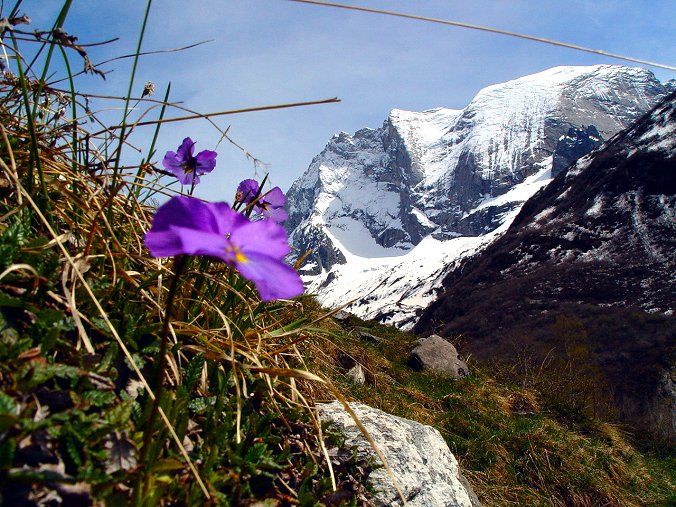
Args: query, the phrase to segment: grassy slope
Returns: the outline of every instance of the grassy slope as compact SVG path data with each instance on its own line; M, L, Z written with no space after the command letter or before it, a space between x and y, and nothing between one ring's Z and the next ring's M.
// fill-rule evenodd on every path
M406 366L407 355L415 343L415 336L389 327L351 317L349 321L341 324L329 318L321 324L330 335L326 340L310 340L306 356L314 359L311 366L329 376L339 389L355 399L397 415L429 424L439 429L460 462L484 505L618 505L674 505L676 498L673 492L676 485L676 460L671 452L639 449L629 436L616 426L577 412L575 408L549 407L539 392L497 381L488 369L470 361L471 377L456 381L429 373L415 373ZM344 373L354 359L367 370L367 384L360 386L351 382ZM358 331L362 329L386 339L380 344L366 342L358 338ZM318 307L308 311L321 312Z

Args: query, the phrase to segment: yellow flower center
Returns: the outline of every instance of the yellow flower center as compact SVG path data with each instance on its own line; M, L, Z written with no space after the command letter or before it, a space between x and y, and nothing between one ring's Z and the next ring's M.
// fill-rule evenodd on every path
M240 263L244 263L249 262L249 259L240 251L236 251L235 256L236 260Z
M231 245L226 248L226 253L233 258L234 261L240 263L245 263L250 262L248 258L236 245Z

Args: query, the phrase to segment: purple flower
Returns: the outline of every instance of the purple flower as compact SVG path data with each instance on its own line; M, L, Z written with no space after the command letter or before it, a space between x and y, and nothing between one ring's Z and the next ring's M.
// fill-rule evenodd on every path
M246 179L241 181L237 188L235 200L238 202L242 202L248 205L252 202L258 193L259 189L259 184L256 180L250 179Z
M254 205L254 211L278 223L285 221L288 217L287 213L284 209L287 200L282 190L278 187L274 187L268 192L259 196ZM259 183L252 179L246 179L241 182L237 188L236 201L244 203L248 205L252 202L260 190Z
M282 261L290 250L285 230L271 220L251 221L245 216L233 210L225 203L206 203L197 199L181 196L175 196L156 211L151 228L145 235L145 243L153 257L165 257L179 255L203 255L219 259L236 268L242 276L254 283L263 301L294 297L303 293L303 285L298 273Z
M215 168L217 153L214 151L204 150L193 156L195 143L187 136L178 148L176 152L168 151L163 159L162 163L165 169L175 175L181 184L185 185L189 184L194 185L198 183L201 175L211 172Z
M287 201L286 196L279 187L275 187L259 198L258 202L255 205L255 209L264 216L269 218L278 223L284 222L288 217L288 215L284 208Z

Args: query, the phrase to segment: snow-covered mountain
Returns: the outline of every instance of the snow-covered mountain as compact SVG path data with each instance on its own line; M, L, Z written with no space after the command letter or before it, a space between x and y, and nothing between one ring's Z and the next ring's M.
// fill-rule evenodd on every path
M429 304L446 273L462 258L485 247L507 228L524 201L549 182L552 176L636 120L668 93L668 89L645 69L606 65L586 67L559 67L481 90L464 110L440 108L422 112L393 110L380 128L336 134L289 191L289 219L287 223L293 245L299 252L314 249L303 271L309 290L318 293L320 301L330 307L357 300L349 311L406 327L413 325L418 311Z

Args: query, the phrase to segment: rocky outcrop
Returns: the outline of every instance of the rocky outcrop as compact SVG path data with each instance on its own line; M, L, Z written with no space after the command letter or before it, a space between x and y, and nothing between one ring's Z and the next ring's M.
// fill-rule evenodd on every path
M557 143L553 154L552 167L552 176L557 176L562 170L566 169L581 157L589 153L601 145L603 141L602 136L594 126L590 125L586 129L571 127L568 131L566 135L560 137Z
M358 331L357 335L361 340L375 344L380 344L384 342L383 338L376 335L374 335L365 331Z
M414 421L394 416L360 403L351 403L350 406L384 455L402 493L410 507L479 507L477 499L469 484L460 473L458 462L437 430ZM355 446L360 455L379 461L374 451L349 414L338 401L317 406L321 420L334 423L346 436L345 446ZM404 505L390 477L385 468L378 468L370 474L369 480L376 491L375 499L378 506L399 506Z
M427 370L445 374L455 379L464 377L470 374L467 364L460 358L456 349L452 344L436 334L425 338L418 339L418 346L413 349L408 359L408 363L409 367L416 371Z

